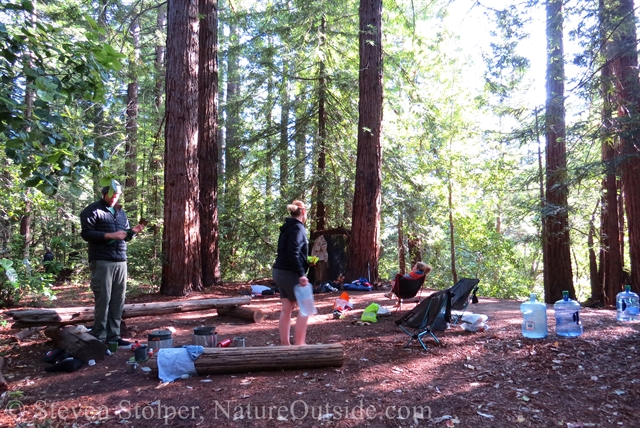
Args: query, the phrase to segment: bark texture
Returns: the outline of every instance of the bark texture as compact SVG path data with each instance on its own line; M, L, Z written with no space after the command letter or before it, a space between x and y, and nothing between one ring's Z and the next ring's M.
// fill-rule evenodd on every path
M359 12L360 16L360 49L358 142L356 166L356 174L352 216L352 233L350 243L349 258L345 275L347 283L361 277L367 277L371 283L378 281L378 268L381 198L381 164L382 150L381 146L383 89L382 82L383 75L382 52L382 0L361 0Z
M198 53L199 49L198 28L198 0L189 0L181 2L169 2L168 9L166 94L165 161L165 179L163 252L165 256L162 275L161 293L166 295L183 296L202 289L202 275L199 207L198 202L200 190L198 172Z

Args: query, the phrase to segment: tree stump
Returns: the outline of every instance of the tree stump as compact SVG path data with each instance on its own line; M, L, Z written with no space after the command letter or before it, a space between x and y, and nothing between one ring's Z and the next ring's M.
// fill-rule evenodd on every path
M264 371L310 369L342 366L344 362L343 345L339 344L323 344L299 346L277 346L230 348L205 348L204 353L193 362L199 375L255 372ZM148 361L148 366L157 373L157 356Z
M44 329L44 334L53 340L54 344L60 349L65 350L68 355L79 359L86 363L90 360L101 361L105 357L107 349L107 345L95 337L88 333L77 333L74 331L75 327L69 326L61 328L51 326Z
M0 357L0 392L4 392L8 389L8 385L2 373L2 368L3 370L5 360L4 357Z

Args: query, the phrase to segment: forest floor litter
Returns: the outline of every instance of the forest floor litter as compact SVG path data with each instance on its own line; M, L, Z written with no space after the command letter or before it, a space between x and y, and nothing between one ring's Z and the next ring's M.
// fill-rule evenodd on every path
M355 308L339 319L331 312L340 292L314 295L318 313L309 320L307 344L343 344L344 366L336 368L240 373L191 377L164 384L143 364L132 373L126 373L126 363L134 353L124 348L92 366L87 365L72 373L46 373L43 358L53 343L39 331L19 342L8 325L0 330L0 354L6 359L2 371L10 389L1 395L0 426L69 427L95 426L116 427L200 426L277 427L529 427L638 427L640 395L640 324L617 322L613 308L580 309L584 333L575 339L555 336L552 308L548 309L549 335L544 339L527 339L522 336L520 302L482 297L482 282L478 304L469 306L469 312L487 315L487 331L473 333L456 326L436 334L443 343L439 344L426 335L427 352L415 341L406 349L407 335L393 322L401 316L382 290L348 293ZM253 298L250 307L262 310L265 318L260 324L218 315L215 310L126 319L126 338L145 343L149 332L161 329L171 329L174 347L191 344L193 327L215 326L219 341L243 336L248 347L278 346L279 297ZM57 285L55 307L91 306L94 301L88 286ZM238 296L250 287L248 283L232 283L190 295L182 300ZM374 302L392 312L374 323L357 323L365 307ZM127 298L127 303L161 302L181 299L143 293ZM404 311L412 309L416 303L405 303ZM433 291L423 290L422 298Z

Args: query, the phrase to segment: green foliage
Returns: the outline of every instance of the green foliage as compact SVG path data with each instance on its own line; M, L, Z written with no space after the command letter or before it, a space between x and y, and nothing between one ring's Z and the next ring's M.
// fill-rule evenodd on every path
M21 25L22 14L12 15L21 11L27 13L32 9L31 3L26 1L21 3L3 3L0 7L0 13L6 13L15 18L17 25L0 24L0 73L2 80L0 93L0 140L8 157L21 168L20 176L27 187L33 187L50 196L57 192L59 179L80 182L85 169L98 166L101 161L93 156L91 140L84 139L73 124L82 119L82 115L88 104L104 101L105 85L110 73L121 69L120 60L123 56L106 43L100 41L90 32L85 32L74 40L69 39L64 27L38 21L29 26ZM32 97L32 103L25 101Z
M13 261L6 259L0 259L0 306L5 307L9 307L16 303L19 299L21 294L20 292L19 281L17 273L13 267Z

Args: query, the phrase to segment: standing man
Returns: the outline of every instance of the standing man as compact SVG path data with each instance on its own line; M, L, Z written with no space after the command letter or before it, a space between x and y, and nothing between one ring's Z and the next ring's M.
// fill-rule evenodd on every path
M131 343L121 338L120 327L125 299L127 275L127 241L131 240L133 236L143 230L144 224L139 224L130 229L127 217L121 205L117 203L121 193L121 185L113 179L111 186L101 188L102 198L86 207L80 215L82 229L81 234L82 238L88 242L88 253L91 275L91 288L95 297L94 324L90 334L103 341L108 342L117 341L119 346L127 346Z
M54 255L50 247L45 247L45 253L43 259L43 265L45 268L45 272L49 273L53 273L53 269L50 262L54 261Z

